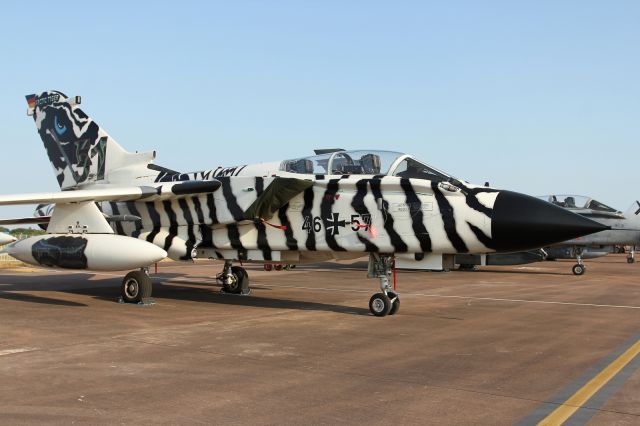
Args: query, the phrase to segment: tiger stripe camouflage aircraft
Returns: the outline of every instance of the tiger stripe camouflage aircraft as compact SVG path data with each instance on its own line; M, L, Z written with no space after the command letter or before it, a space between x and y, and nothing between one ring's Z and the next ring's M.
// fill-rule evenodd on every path
M58 268L101 270L137 269L124 277L121 290L124 302L142 303L152 295L147 266L163 258L186 261L198 258L211 258L225 261L219 277L225 292L247 295L250 281L246 271L233 262L244 261L296 263L370 256L368 276L380 279L380 291L372 296L368 305L375 316L397 313L400 299L390 282L394 258L403 258L405 262L452 262L455 253L485 253L523 250L546 245L605 229L602 225L541 200L523 194L478 186L454 178L408 156L390 152L330 151L308 158L183 174L154 164L155 152L128 153L79 108L80 98L53 91L28 96L28 115L32 115L62 190L57 193L27 194L0 196L0 204L41 204L37 218L6 220L2 223L37 223L46 228L46 234L14 242L5 250L13 256L30 264Z

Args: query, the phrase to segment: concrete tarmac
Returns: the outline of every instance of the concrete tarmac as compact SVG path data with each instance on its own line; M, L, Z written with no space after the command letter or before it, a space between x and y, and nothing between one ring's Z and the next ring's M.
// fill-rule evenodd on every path
M123 273L82 273L24 268L0 270L0 424L280 424L433 424L529 424L550 413L570 395L579 390L640 336L640 264L627 264L623 254L587 261L587 274L579 277L571 275L572 262L558 261L511 267L485 267L475 272L398 272L398 287L402 302L399 314L382 318L370 316L367 303L379 284L366 278L366 261L303 265L293 270L265 272L260 264L247 266L253 291L251 297L224 295L213 277L221 268L221 262L161 263L153 277L155 306L117 304ZM640 425L640 372L636 358L600 388L590 383L597 395L577 408L574 418L596 425Z

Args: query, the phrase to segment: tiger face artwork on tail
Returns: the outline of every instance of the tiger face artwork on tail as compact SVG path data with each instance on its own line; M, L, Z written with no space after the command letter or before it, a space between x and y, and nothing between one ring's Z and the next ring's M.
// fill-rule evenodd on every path
M38 130L57 178L60 187L64 189L104 179L107 144L110 137L102 129L77 106L77 102L70 99L60 91L49 91L36 95L30 95L26 96L29 107L29 113L33 115Z

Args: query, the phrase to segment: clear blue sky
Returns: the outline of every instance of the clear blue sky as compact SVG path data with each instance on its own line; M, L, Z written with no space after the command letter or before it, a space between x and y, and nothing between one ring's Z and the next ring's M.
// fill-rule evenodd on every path
M264 1L208 2L70 2L16 1L2 3L0 33L0 121L4 161L1 193L57 190L56 181L31 119L27 117L24 95L54 88L83 98L83 109L128 150L158 150L157 164L185 171L307 155L317 147L370 148L406 151L441 169L468 180L532 194L575 193L590 195L623 211L639 196L640 112L640 2L636 1L387 1ZM20 207L14 211L31 215L32 208Z

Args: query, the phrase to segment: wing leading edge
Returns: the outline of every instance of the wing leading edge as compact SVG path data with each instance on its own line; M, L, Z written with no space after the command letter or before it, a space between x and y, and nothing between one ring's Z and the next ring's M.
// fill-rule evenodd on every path
M63 204L106 201L129 201L140 200L151 201L180 198L193 195L216 192L222 184L216 180L209 181L193 181L155 186L111 187L56 192L7 195L0 196L0 205L43 204Z

